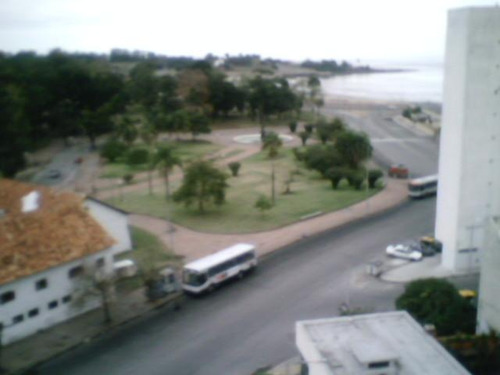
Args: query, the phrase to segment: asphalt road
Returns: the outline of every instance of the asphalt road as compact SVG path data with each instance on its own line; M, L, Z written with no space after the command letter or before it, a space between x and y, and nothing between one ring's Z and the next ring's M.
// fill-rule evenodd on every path
M381 311L394 309L393 301L403 290L402 285L382 282L365 275L362 270L367 261L380 258L387 243L394 242L431 232L435 198L409 203L380 217L370 219L302 241L272 255L262 262L257 272L241 281L227 285L213 294L201 299L187 299L178 313L167 309L159 310L96 343L92 343L51 362L42 368L41 374L205 374L249 374L257 368L276 363L297 354L294 338L294 321L338 315L340 305L345 301L351 306Z
M192 375L249 374L259 367L275 364L296 355L294 325L297 320L319 318L337 315L341 303L376 311L393 310L394 300L403 290L403 285L382 282L364 274L364 265L369 261L381 258L386 245L433 232L435 198L418 201L411 201L389 212L297 243L273 254L262 262L257 272L242 281L230 284L213 294L201 299L187 299L179 313L166 309L158 310L97 342L89 344L50 362L41 368L41 374L188 374ZM382 161L408 164L413 175L423 175L437 172L437 142L392 123L389 109L373 113L368 117L354 113L342 113L353 127L367 132L373 139L377 158Z

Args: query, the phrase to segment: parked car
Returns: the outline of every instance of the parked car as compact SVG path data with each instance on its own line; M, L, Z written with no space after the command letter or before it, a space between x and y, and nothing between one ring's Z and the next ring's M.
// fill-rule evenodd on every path
M388 173L389 177L404 178L408 178L409 174L409 170L408 169L405 165L401 164L396 164L398 165L393 165L389 168Z
M387 246L386 250L386 254L389 256L413 261L417 261L422 260L423 256L422 252L421 252L415 247L411 245L401 244L391 245Z
M425 236L420 238L420 244L422 248L430 248L439 253L442 251L442 243L434 237L432 236Z

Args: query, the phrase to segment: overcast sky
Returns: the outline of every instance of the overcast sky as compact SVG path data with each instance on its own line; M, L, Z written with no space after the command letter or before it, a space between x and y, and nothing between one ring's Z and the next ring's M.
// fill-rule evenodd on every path
M209 53L217 55L254 53L262 56L294 60L313 59L344 59L354 62L392 61L413 62L441 62L444 55L447 10L455 7L493 5L499 0L321 0L252 0L248 1L228 0L135 0L0 0L0 50L11 52L34 50L45 53L57 47L67 51L94 52L108 52L113 48L137 49L172 55L184 55L202 57Z

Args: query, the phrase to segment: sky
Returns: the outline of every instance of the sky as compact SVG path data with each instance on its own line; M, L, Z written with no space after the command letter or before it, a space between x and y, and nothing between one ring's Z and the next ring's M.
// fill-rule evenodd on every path
M439 63L444 57L447 9L469 6L495 6L499 0L278 0L253 0L249 1L227 0L143 0L137 1L115 0L0 0L0 50L13 53L29 50L46 53L57 47L69 52L109 52L113 48L148 51L174 56L205 57L209 52L218 56L244 54L257 54L266 57L296 61L328 59L345 60L354 63L392 62Z

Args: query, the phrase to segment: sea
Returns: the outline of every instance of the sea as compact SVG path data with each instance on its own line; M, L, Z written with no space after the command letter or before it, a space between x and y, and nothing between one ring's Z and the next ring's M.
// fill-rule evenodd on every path
M427 65L423 64L407 64L403 65L392 65L379 68L383 69L402 70L397 71L374 73L356 74L330 77L321 79L323 93L327 96L343 96L362 99L403 102L427 102L441 104L442 100L443 78L443 68L442 64L431 64ZM379 69L375 66L371 67L375 69Z

